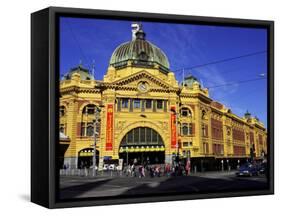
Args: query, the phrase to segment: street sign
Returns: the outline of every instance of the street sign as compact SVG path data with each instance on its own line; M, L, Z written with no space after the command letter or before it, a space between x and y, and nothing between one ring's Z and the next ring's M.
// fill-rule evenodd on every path
M118 170L122 170L123 168L123 159L119 159Z
M104 162L103 158L100 158L99 161L98 171L102 171L103 169Z

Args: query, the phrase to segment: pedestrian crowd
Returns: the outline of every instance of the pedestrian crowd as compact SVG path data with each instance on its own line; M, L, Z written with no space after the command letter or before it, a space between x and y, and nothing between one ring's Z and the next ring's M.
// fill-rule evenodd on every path
M143 178L147 176L152 177L150 178L165 176L169 177L172 176L186 176L190 174L190 164L188 161L185 165L179 162L180 163L174 164L168 164L170 163L162 164L154 164L150 165L148 164L142 164L138 165L133 163L132 165L125 166L124 170L123 170L127 177L136 177Z

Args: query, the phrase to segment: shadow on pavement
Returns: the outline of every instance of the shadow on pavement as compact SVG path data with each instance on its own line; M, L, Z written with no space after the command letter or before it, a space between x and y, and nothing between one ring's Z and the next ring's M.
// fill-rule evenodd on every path
M241 190L239 191L252 190L258 190L267 189L267 182L259 182L249 179L232 178L230 179L217 179L201 177L191 176L186 177L173 177L161 182L157 185L149 183L146 183L136 187L130 189L121 194L124 195L146 195L144 194L151 195L157 195L171 193L185 193L189 194L200 193L205 194L203 193L221 192L234 191Z
M71 181L65 187L60 190L60 199L68 199L82 197L86 198L84 193L87 193L87 198L96 197L108 197L112 196L116 197L121 196L123 197L144 196L162 195L167 194L171 195L176 194L199 194L214 193L236 191L244 191L268 189L268 185L266 179L259 181L249 178L245 178L229 177L224 179L222 178L218 178L195 176L179 176L175 177L156 177L152 178L148 177L142 178L134 178L130 177L120 178L108 178L93 182L81 183L76 181L76 185L71 185ZM116 196L116 187L123 189L118 196Z
M104 179L106 180L102 180L94 182L90 182L83 184L78 185L70 186L60 189L60 198L62 199L69 198L73 198L78 197L82 194L88 191L90 191L103 185L112 180L113 179Z

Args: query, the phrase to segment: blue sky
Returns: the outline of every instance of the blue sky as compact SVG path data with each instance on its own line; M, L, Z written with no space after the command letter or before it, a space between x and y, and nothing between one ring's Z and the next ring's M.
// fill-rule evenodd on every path
M171 24L151 22L142 22L145 33L148 40L163 50L169 59L171 71L175 71L176 77L178 81L182 80L182 71L177 69L190 67L224 59L230 58L267 50L267 34L266 29L211 26L179 24ZM220 102L232 109L237 115L242 116L247 110L260 119L266 126L267 122L267 86L266 79L232 85L226 85L228 83L235 83L240 81L261 78L260 74L267 74L267 57L265 52L259 54L230 61L214 64L185 71L185 75L190 73L197 77L205 87L210 87L209 91L211 98ZM131 21L110 20L77 18L61 18L60 23L60 74L63 75L81 62L86 67L90 67L94 59L95 64L95 78L101 80L106 72L111 55L115 48L122 43L131 40ZM218 85L224 85L226 86L211 88Z

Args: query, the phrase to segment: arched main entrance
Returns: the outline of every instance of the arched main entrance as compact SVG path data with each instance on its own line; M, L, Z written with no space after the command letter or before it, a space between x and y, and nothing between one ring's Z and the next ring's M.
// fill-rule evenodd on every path
M93 148L85 148L78 152L78 168L86 168L84 167L88 168L92 166L93 162ZM98 165L99 159L98 161L99 156L99 152L100 151L96 150L96 166L98 166Z
M160 164L165 162L165 148L163 140L159 133L153 129L148 127L138 127L129 131L123 138L120 145L119 152L119 158L123 159L125 164L129 163L130 164L136 163L139 164Z

